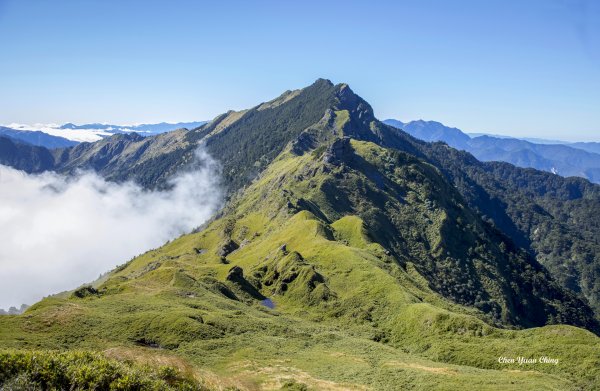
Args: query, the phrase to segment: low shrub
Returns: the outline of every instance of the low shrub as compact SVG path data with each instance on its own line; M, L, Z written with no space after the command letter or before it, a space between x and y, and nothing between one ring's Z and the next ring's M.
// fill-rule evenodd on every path
M70 352L9 350L0 352L0 390L24 389L33 390L198 390L206 390L194 380L183 377L177 369L169 367L153 368L110 359L99 353L84 351L68 351Z

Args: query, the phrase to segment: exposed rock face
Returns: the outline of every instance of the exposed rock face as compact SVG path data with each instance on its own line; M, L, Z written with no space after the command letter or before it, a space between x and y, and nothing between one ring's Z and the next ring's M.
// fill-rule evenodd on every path
M244 277L244 273L242 268L238 266L233 266L229 271L226 280L233 283L234 289L237 293L240 293L240 297L252 298L253 299L264 300L265 298L252 283L251 283Z
M297 139L292 142L291 151L297 155L301 155L307 151L316 147L316 139L310 133L304 132L299 135Z
M352 157L352 148L350 142L350 138L344 137L337 140L329 146L323 156L323 162L331 164L338 164L342 162L347 158Z
M336 95L339 101L337 108L340 110L344 110L348 111L349 117L349 121L344 128L344 135L360 140L378 142L378 137L371 128L371 123L376 121L372 107L365 101L351 90L349 86L341 83L338 87Z
M237 282L244 280L243 270L241 267L237 266L233 266L229 271L229 272L226 278L228 281Z
M230 239L229 241L228 241L219 248L217 252L217 255L221 257L225 257L231 253L239 248L239 245L234 241Z

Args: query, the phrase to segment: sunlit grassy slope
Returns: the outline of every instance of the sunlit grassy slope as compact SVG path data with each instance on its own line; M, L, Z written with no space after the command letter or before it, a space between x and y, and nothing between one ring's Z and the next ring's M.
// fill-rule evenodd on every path
M501 162L480 162L467 152L454 149L443 143L425 143L377 120L370 105L343 83L335 85L327 80L319 79L306 88L286 92L278 98L238 112L230 111L195 129L175 131L155 136L115 135L100 141L52 151L39 147L0 145L5 164L31 172L54 170L65 174L82 169L95 171L111 181L133 180L147 189L167 189L174 174L196 166L195 151L200 145L219 162L228 197L249 185L291 143L291 151L296 154L308 152L320 156L328 143L342 135L406 153L430 163L436 169L400 170L403 178L415 182L420 176L429 179L429 184L409 192L385 190L388 183L379 179L393 173L387 166L396 164L410 168L410 159L392 159L379 165L365 158L372 165L356 163L355 167L374 183L367 193L353 192L378 208L355 208L361 203L330 195L335 193L330 180L325 183L325 197L319 205L321 212L333 208L342 215L355 214L358 210L373 239L384 246L404 267L408 264L401 257L411 250L411 257L424 261L416 265L433 289L451 300L480 309L497 322L529 327L553 323L569 323L600 333L600 213L600 186L580 178L566 178L546 172L520 168ZM405 204L422 211L417 217L412 209L389 220L381 210L408 200ZM478 248L489 255L505 254L499 261L487 281L482 279L491 259L479 256ZM469 207L461 217L446 208L448 218L430 213L440 206ZM482 235L500 247L478 246L478 238ZM449 205L442 205L446 194L455 199ZM355 187L365 181L359 180L341 184ZM431 251L420 244L425 241L437 250ZM492 284L500 272L503 282ZM435 231L440 223L444 228L439 236ZM544 288L549 279L554 281L549 289ZM438 170L443 176L432 181ZM430 241L437 235L440 241Z
M206 228L141 255L116 270L96 286L38 302L22 316L0 316L0 346L18 349L84 349L104 352L110 357L153 364L168 363L198 379L208 388L341 390L346 389L396 390L400 389L557 390L593 389L600 384L600 339L590 332L572 326L550 326L520 330L509 329L535 321L510 298L536 299L517 285L530 284L530 289L543 289L526 274L531 272L517 250L502 247L503 240L489 239L491 233L462 202L432 166L404 154L393 153L370 142L333 138L326 148L304 148L292 144ZM563 317L562 303L552 303L552 286L540 293L539 307L532 310ZM549 357L558 359L560 364L499 364L498 357ZM344 130L348 119L335 113L334 127ZM512 267L523 267L521 278L510 273ZM473 254L457 259L461 247ZM441 262L449 263L443 268L434 266Z

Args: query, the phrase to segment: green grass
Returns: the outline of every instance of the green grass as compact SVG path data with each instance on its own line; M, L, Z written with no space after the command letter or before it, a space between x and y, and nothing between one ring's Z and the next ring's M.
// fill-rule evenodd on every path
M185 235L118 268L91 289L82 289L79 293L44 299L19 316L0 316L0 345L20 353L34 349L79 349L119 353L112 359L157 365L158 358L203 381L207 388L272 389L366 389L383 390L412 389L452 390L470 388L481 390L592 389L600 383L600 340L592 333L571 326L550 326L520 330L493 327L494 321L483 311L447 298L436 289L423 261L459 247L445 230L460 229L466 240L479 240L485 231L430 166L403 155L393 155L366 142L353 142L354 158L337 167L324 167L319 155L282 153L253 184L227 206L222 217L200 232ZM500 356L550 357L559 359L559 365L513 365L497 363ZM384 234L387 228L406 226L398 235L418 235L419 240L395 242ZM379 216L374 200L402 213ZM224 243L234 241L240 248L224 256L217 254ZM261 304L256 292L276 304L272 310ZM229 278L233 266L243 268L243 277ZM494 242L481 239L481 248L494 252Z
M346 124L350 121L350 116L348 110L338 110L340 111L335 111L335 124L336 128L342 130Z
M139 365L129 361L120 361L108 358L103 354L84 351L59 352L55 351L28 351L6 350L0 352L0 386L4 389L51 390L89 390L93 389L102 390L208 390L192 378L188 378L182 375L178 369L168 366L157 368Z

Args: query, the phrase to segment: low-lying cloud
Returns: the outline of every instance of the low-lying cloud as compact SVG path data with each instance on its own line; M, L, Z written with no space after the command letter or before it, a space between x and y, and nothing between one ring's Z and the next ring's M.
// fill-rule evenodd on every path
M67 177L54 173L31 175L0 165L0 304L0 308L35 302L44 296L73 288L95 279L101 274L143 252L191 230L206 221L220 207L222 196L219 185L219 172L217 164L202 150L197 150L194 167L172 179L172 189L163 191L147 191L132 182L120 184L108 182L93 172L80 173L74 177Z

